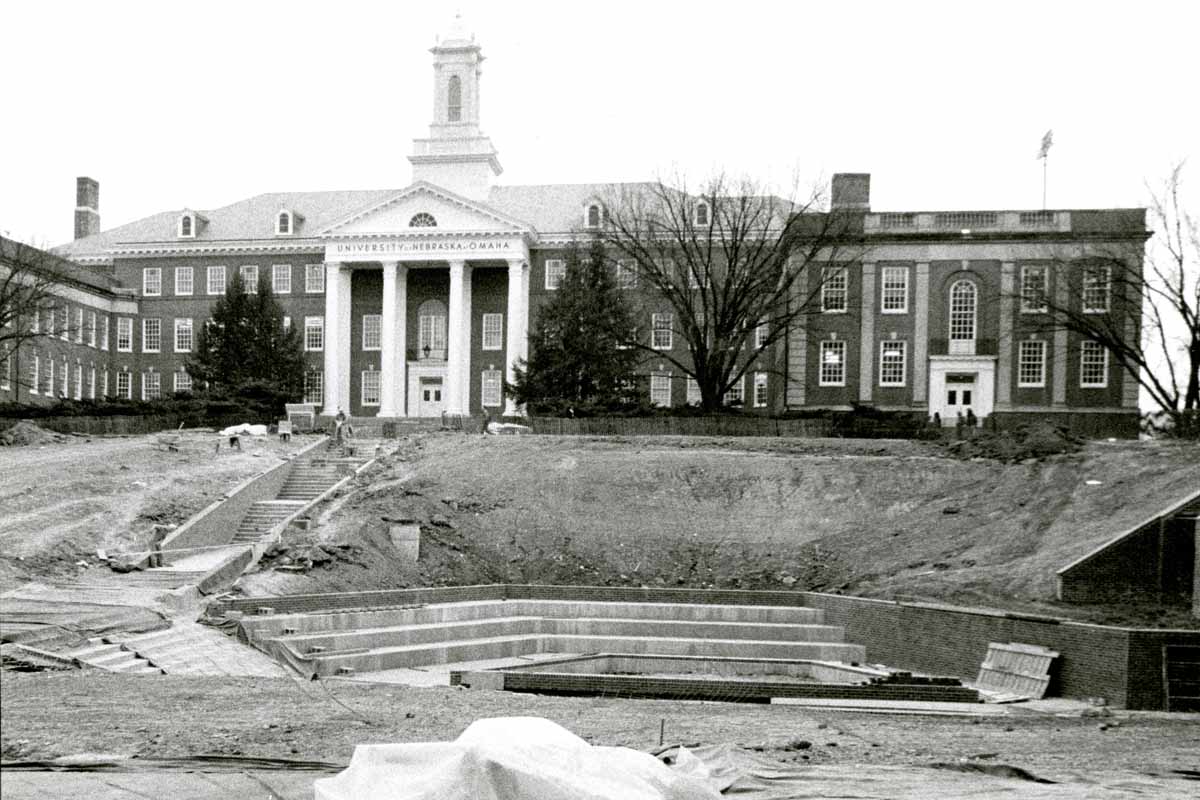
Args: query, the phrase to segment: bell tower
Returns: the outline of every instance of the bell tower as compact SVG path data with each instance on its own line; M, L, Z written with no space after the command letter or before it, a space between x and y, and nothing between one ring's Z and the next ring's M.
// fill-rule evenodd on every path
M428 138L414 139L413 154L408 157L413 166L413 180L429 182L474 200L486 200L492 178L502 173L497 153L490 140L479 128L479 110L481 66L484 59L473 35L466 34L460 15L456 15L450 30L431 50L434 56L433 75L433 117Z

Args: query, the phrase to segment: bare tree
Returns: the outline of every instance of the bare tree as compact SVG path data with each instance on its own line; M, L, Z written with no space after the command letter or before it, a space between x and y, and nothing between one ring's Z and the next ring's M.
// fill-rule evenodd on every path
M26 386L26 371L20 368L19 355L24 347L42 342L76 338L77 324L71 317L61 296L64 285L72 281L72 272L79 267L43 249L0 236L0 371L8 370L14 386Z
M1180 433L1196 432L1200 413L1200 234L1195 217L1182 205L1182 163L1175 166L1160 187L1149 187L1152 237L1148 251L1142 238L1090 247L1085 254L1054 253L1049 261L1054 267L1056 286L1048 290L1043 280L1014 288L1014 299L1023 310L1038 311L1025 326L1044 331L1065 330L1100 344L1126 373L1134 378Z
M717 175L693 195L683 180L630 185L608 198L594 234L603 241L621 282L638 284L642 319L655 320L658 330L630 332L626 344L667 362L697 382L704 410L720 409L726 393L764 353L768 353L818 301L826 267L841 265L861 256L861 214L823 211L823 196L816 190L803 200L775 196L751 180ZM686 357L663 345L677 336L686 343ZM643 312L662 311L655 318Z

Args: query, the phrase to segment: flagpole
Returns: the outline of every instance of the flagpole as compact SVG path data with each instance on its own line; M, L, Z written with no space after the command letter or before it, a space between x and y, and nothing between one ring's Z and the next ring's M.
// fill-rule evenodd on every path
M1047 207L1047 193L1048 151L1043 157L1043 211L1045 211Z

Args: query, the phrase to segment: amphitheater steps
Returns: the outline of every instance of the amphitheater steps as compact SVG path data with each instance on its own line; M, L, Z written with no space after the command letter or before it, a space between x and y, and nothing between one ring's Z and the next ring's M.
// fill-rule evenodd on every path
M127 651L151 662L168 674L261 676L276 677L283 674L283 670L266 656L228 637L214 629L193 623L179 623L168 629L125 639L119 645Z
M123 649L120 644L107 642L102 638L90 638L85 645L68 650L66 655L85 665L110 672L141 675L154 674L162 674L162 670L147 660L130 651Z

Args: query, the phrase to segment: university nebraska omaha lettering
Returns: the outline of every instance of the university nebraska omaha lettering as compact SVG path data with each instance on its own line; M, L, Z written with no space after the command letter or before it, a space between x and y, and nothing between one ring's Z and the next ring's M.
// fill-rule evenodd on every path
M427 242L415 241L413 242L383 242L339 243L335 244L335 253L344 255L367 254L394 254L451 251L457 252L502 251L510 250L515 246L510 241L463 241Z

